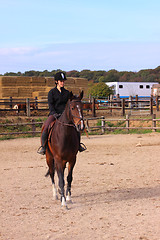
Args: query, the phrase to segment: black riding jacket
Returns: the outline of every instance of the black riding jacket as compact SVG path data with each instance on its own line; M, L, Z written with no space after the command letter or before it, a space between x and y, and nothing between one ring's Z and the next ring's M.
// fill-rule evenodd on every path
M61 88L61 93L57 88L56 86L55 88L51 89L48 94L48 99L49 111L50 111L49 115L60 114L62 114L65 108L67 102L69 98L69 91L64 88Z

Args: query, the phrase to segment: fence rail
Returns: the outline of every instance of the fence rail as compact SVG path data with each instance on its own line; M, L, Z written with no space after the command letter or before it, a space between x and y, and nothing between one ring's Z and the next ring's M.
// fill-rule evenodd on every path
M113 130L118 129L125 130L129 130L133 129L142 130L148 129L149 130L155 131L160 129L160 126L157 126L157 122L159 122L160 120L160 119L156 119L156 114L154 114L153 113L152 118L140 118L134 119L136 118L130 118L129 115L126 115L126 118L118 119L105 119L105 117L98 118L101 120L101 125L99 126L90 126L89 121L89 120L93 120L96 118L91 118L86 120L86 127L88 131L89 132L90 132L94 129L101 129L102 134L106 133L105 132L105 130ZM131 127L130 124L133 121L139 121L137 122L144 121L150 121L152 126L150 127L141 127L139 126ZM114 122L112 121L117 122L122 122L122 120L125 124L125 126L109 126L108 127L107 122ZM96 119L98 119L97 117Z
M31 124L31 122L27 123L16 123L4 124L0 124L0 128L8 127L13 126L18 128L20 126L32 126L32 130L30 131L13 132L0 132L0 135L16 135L31 134L32 136L36 136L34 135L41 133L41 131L37 131L36 128L36 126L37 124L42 126L43 124L43 122L35 122L33 119Z
M92 132L92 130L99 129L101 129L101 133L104 134L105 132L105 130L113 130L118 129L125 130L129 130L133 129L142 130L148 129L149 130L155 131L160 129L160 126L156 126L158 121L159 123L160 119L156 119L156 114L154 114L153 113L152 118L140 118L134 119L136 118L131 118L127 115L126 114L126 118L116 119L105 119L104 115L103 117L86 118L85 121L86 128L88 132ZM35 135L41 133L41 131L37 130L39 131L36 130L37 126L37 124L42 126L43 122L37 122L33 120L31 121L33 122L25 123L14 123L4 124L0 124L0 128L8 127L10 126L14 126L18 128L20 126L30 125L32 128L32 130L30 131L12 132L0 132L0 134L1 136L6 135L11 135L30 134L33 136L37 136ZM137 122L144 121L150 121L152 126L150 127L138 127L140 126L132 127L130 126L130 122L132 122L133 121L139 121ZM109 126L108 127L107 122L113 122L112 121L117 122L115 121L119 122L121 121L125 123L125 126ZM101 120L101 125L99 126L90 126L90 122L97 121L97 120Z
M85 110L91 110L93 118L94 117L96 117L96 112L102 110L110 110L111 113L113 110L117 110L121 111L121 115L125 116L128 110L148 110L150 115L154 114L153 113L153 108L155 107L157 112L158 110L159 112L159 107L160 97L158 96L154 99L152 95L149 99L142 100L144 99L139 99L138 96L134 99L131 97L128 99L121 99L119 98L115 100L105 100L93 98L88 100L88 101L83 102L86 104L90 104L88 108L84 109ZM18 111L25 111L27 116L30 117L33 110L40 111L44 111L48 110L48 103L47 99L39 100L38 101L37 96L34 100L33 98L29 99L30 98L24 99L14 99L11 97L7 99L0 99L0 112L3 111L15 111L17 110L12 107L16 104L23 104L25 105L25 109L21 109ZM35 109L30 108L33 104L35 105ZM97 102L99 106L97 109Z

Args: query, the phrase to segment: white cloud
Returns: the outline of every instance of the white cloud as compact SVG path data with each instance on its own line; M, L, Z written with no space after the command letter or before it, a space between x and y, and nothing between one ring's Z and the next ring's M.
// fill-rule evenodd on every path
M37 51L37 50L36 48L28 47L16 47L14 48L0 48L0 55L4 56L15 55L24 55L32 53Z
M54 44L45 46L37 47L4 48L0 48L0 73L2 74L6 72L24 72L30 70L37 70L42 71L46 69L50 71L56 69L62 69L67 71L72 70L81 70L85 69L96 70L106 70L115 69L119 71L138 71L144 69L155 68L160 65L160 44L127 43L88 43L84 44Z

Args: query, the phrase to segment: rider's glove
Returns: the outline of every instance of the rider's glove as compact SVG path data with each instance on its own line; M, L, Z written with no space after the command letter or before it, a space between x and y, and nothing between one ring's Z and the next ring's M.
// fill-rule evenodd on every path
M62 115L60 114L56 113L52 115L56 118L54 119L56 119L60 117Z

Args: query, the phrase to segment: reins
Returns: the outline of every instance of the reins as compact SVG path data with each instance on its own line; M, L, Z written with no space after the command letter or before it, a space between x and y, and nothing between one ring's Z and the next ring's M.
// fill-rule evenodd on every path
M76 128L75 124L71 124L63 122L62 122L58 119L56 119L57 122L65 126L74 127Z

